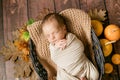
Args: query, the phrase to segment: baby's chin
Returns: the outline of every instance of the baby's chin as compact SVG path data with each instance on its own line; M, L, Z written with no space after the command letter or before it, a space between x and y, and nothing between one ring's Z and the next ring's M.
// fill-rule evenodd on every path
M59 41L57 40L55 41L51 41L50 43L54 45Z
M55 45L55 42L51 41L48 42L52 44Z

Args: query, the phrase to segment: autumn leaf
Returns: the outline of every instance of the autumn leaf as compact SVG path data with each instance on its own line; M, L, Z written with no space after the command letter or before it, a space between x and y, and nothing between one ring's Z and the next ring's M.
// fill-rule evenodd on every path
M27 23L27 26L30 25L36 21L32 19L29 19Z
M30 38L29 32L27 31L26 31L22 33L21 38L21 39L26 41L27 43Z
M94 9L95 10L90 10L88 13L92 20L94 20L105 21L106 19L106 11L101 9L100 10Z

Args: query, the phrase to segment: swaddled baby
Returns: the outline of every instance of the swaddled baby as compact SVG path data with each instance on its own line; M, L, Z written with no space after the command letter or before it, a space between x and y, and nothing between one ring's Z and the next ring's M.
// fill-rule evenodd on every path
M72 33L68 33L66 29L66 26L64 18L60 15L56 13L50 13L52 14L48 14L43 20L42 25L42 30L45 36L50 43L50 45L51 59L56 63L57 67L57 75L56 80L98 80L99 76L99 74L97 70L94 66L88 59L85 55L84 50L84 46L80 40L73 34Z

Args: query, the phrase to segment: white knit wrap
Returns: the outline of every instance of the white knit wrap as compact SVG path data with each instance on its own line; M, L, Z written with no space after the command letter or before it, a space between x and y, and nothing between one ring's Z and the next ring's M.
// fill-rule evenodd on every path
M87 58L84 53L84 47L82 43L74 34L70 33L68 33L66 37L67 41L67 45L65 49L63 50L60 49L51 44L50 43L50 48L51 56L52 60L57 64L57 80L80 80L75 76L83 77L87 77L88 80L98 80L99 74L97 70L94 66Z

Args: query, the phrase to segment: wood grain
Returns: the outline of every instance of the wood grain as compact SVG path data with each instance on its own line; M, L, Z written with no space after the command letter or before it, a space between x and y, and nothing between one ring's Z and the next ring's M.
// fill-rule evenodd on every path
M6 71L4 59L3 55L0 54L0 80L6 80L6 72L4 71Z
M53 0L28 0L28 18L31 19L29 18L35 19L39 17L40 17L41 13L44 14L46 9L51 10L49 11L54 11L54 5Z
M79 8L79 0L54 0L55 2L54 1L55 5L55 11L58 12L59 12L65 9L72 8Z
M85 10L87 13L91 8L91 10L96 8L96 9L100 10L98 9L105 9L104 0L79 0L80 4L80 9Z
M2 0L0 0L0 9L1 7L0 12L0 48L3 46L4 42L4 38L3 27L3 11L2 13L3 9L1 8L3 8L2 4Z
M3 26L3 14L2 10L3 12L2 0L0 0L0 50L1 48L4 44L4 39ZM0 80L6 80L5 66L4 57L1 53L0 55Z
M16 28L20 27L26 22L28 18L27 17L27 4L26 0L3 0L3 18L4 32L4 40L6 44L7 40L13 40L12 31L16 30Z
M11 40L11 42L14 38L12 34L12 30L13 31L22 26L27 20L28 19L27 14L27 4L26 0L3 0L3 20L4 34L4 40L6 45L7 40ZM5 70L6 72L7 80L15 80L13 72L14 72L13 66L14 65L9 62L6 62L6 70Z
M109 19L109 21L112 25L112 23L117 25L120 26L120 0L106 0L106 6L108 13Z

